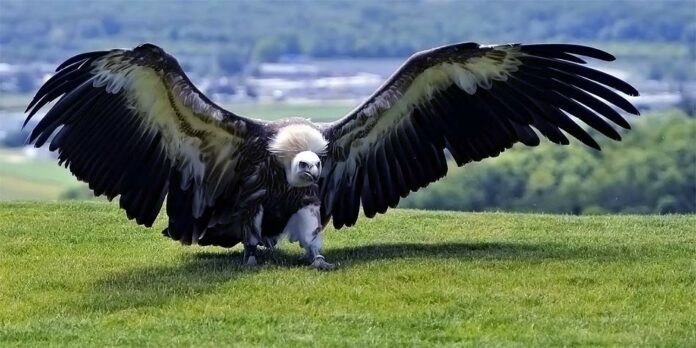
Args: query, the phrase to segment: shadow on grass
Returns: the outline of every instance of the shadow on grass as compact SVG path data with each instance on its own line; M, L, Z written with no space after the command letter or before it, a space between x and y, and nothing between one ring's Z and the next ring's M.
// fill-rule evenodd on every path
M294 253L283 250L276 250L265 253L266 264L259 268L248 268L241 265L242 256L240 251L224 253L204 252L184 255L182 260L166 266L155 266L114 274L98 282L85 303L91 310L111 312L135 308L156 307L174 300L183 300L214 291L216 287L244 276L280 268L306 267L299 259L299 253ZM397 244L369 245L343 248L327 249L324 253L328 261L339 263L339 269L346 269L364 263L386 261L407 258L438 259L456 259L465 261L482 260L498 261L505 260L514 260L527 263L548 260L580 259L593 257L610 258L610 253L600 253L596 250L588 250L584 248L571 248L555 244L542 245L536 244L492 243L446 243L434 244L401 243Z

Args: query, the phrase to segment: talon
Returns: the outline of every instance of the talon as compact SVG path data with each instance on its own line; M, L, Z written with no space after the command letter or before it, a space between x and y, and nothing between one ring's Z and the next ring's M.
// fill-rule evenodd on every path
M318 270L333 270L336 268L335 264L330 263L326 262L324 257L320 255L319 255L315 257L310 266Z

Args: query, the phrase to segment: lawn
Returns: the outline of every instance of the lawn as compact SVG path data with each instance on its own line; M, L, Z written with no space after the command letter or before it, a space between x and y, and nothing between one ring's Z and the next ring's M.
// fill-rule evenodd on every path
M59 198L66 190L83 185L65 168L57 164L57 160L45 159L34 159L26 157L22 150L0 149L0 201L11 200L54 200Z
M0 203L0 346L72 345L77 346L216 346L220 344L246 346L421 346L425 345L560 346L590 345L653 346L694 346L696 334L696 216L571 216L487 213L455 213L396 210L372 220L362 219L356 228L337 231L328 228L324 255L331 261L340 263L339 269L325 274L299 265L300 248L287 243L267 257L273 260L257 269L242 267L240 249L182 247L158 234L167 220L162 216L151 230L128 221L116 205L102 202L80 203Z

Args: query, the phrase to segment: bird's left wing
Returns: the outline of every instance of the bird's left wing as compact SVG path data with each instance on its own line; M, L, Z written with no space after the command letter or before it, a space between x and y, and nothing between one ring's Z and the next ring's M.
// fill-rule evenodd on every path
M41 87L27 109L29 113L28 120L47 103L61 97L33 129L30 139L38 147L50 140L50 151L58 150L60 162L65 164L78 179L88 182L96 195L105 194L110 200L120 194L121 207L140 224L151 225L156 217L168 192L187 197L169 203L183 205L179 210L196 219L226 190L234 186L239 180L235 172L245 145L262 130L263 124L258 121L236 115L219 107L203 95L189 80L175 59L157 46L145 44L130 50L119 49L81 54L67 60L57 68L56 74Z
M535 129L554 143L568 144L567 133L589 146L600 149L594 139L568 116L573 116L610 138L620 140L620 135L604 118L627 129L630 125L608 102L630 113L639 114L634 106L612 89L636 96L637 91L625 82L605 73L584 66L583 56L609 61L615 58L609 54L591 47L561 44L481 46L475 43L462 43L437 48L412 55L371 97L342 119L322 126L329 144L321 181L322 217L324 222L332 217L335 228L356 223L361 203L366 216L371 217L397 205L399 199L444 176L448 169L443 149L448 150L458 165L495 156L519 141L532 147L540 143Z

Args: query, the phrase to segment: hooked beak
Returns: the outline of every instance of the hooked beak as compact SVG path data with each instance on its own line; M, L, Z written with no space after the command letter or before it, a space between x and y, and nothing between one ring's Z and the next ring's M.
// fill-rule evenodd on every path
M318 180L319 176L319 169L317 166L313 166L307 170L303 172L303 174L307 179L313 181L311 182L315 182Z

